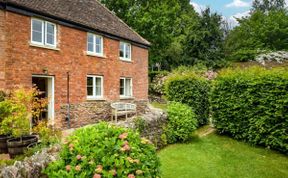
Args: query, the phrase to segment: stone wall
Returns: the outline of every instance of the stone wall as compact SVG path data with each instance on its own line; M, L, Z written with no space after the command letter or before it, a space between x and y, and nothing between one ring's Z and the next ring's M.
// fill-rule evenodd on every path
M77 128L82 127L86 125L98 123L100 121L111 121L111 115L112 111L110 106L112 102L106 101L96 101L92 102L86 102L78 104L71 104L70 109L70 118L71 128ZM65 129L68 127L67 114L68 113L67 109L67 105L62 105L61 110L56 114L61 116L61 119L57 120L56 123L56 127L61 127L59 128ZM134 101L136 100L128 100L124 102L135 103L137 106L137 115L142 115L140 114L146 113L148 106L148 101L144 100Z
M27 158L23 161L16 161L14 165L1 168L0 169L0 178L34 178L47 177L42 174L42 170L47 167L49 163L54 161L58 159L59 158L59 154L60 146L58 145L42 150L43 151L37 153L31 157Z
M134 117L127 120L118 122L116 125L128 128L131 128L139 131L142 137L144 137L150 140L155 145L157 149L160 149L167 145L166 137L164 135L164 129L167 123L168 116L166 112L160 109L152 108L154 107L150 107L148 108L147 108L145 113L138 117Z

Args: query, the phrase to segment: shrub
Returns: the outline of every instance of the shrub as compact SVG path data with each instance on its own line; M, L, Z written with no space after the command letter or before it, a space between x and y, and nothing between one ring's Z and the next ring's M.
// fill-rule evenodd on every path
M104 177L136 177L159 177L159 160L154 147L148 140L140 138L139 134L134 132L134 131L121 128L103 123L101 123L94 126L91 126L77 130L73 135L69 137L66 144L64 144L60 155L61 159L49 165L47 169L44 172L50 177Z
M0 102L4 101L6 96L6 93L4 91L0 91Z
M46 121L40 121L33 129L33 133L34 133L38 134L41 140L41 143L44 147L47 146L60 142L60 139L62 135L62 132L60 130L50 127Z
M169 74L169 72L167 71L153 71L149 72L148 76L149 74L149 80L152 81L153 81L156 76L160 75L165 76Z
M263 145L269 147L288 153L288 103L288 72L283 69L278 69L266 70L259 67L255 67L243 70L237 69L229 69L221 72L214 84L214 89L212 95L212 101L213 121L219 132L228 134L237 139L240 139L255 144Z
M165 91L167 98L169 101L173 101L180 102L186 104L191 107L196 115L198 122L199 126L206 124L208 122L209 114L209 97L210 85L208 80L196 74L192 71L190 71L190 72L178 74L178 73L172 75L166 80L165 85Z
M152 94L157 96L161 96L164 95L164 83L167 77L168 73L169 72L164 71L162 72L157 72L159 73L155 76L153 76L153 81L152 79L150 83L149 84L149 92L150 96Z
M192 132L197 129L197 121L196 116L189 106L180 103L174 102L170 103L169 103L167 111L168 113L168 121L167 125L165 129L165 134L166 134L168 143L171 143L184 142L188 141L191 137Z
M265 51L258 50L242 49L241 49L237 51L232 54L231 55L229 58L230 60L235 61L247 62L248 61L254 61L257 55L258 55L264 52Z
M0 118L1 122L0 129L0 134L4 134L7 135L11 134L15 137L19 137L30 134L31 119L33 116L37 118L41 114L39 114L45 107L48 103L43 99L36 99L40 92L36 88L28 89L20 88L13 91L10 96L0 103Z

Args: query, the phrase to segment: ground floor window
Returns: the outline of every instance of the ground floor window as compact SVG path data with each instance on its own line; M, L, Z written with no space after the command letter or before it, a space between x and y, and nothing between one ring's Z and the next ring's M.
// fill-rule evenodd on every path
M132 97L132 79L130 78L120 78L120 97Z
M88 75L87 78L87 98L90 99L96 99L103 98L103 76L98 76Z

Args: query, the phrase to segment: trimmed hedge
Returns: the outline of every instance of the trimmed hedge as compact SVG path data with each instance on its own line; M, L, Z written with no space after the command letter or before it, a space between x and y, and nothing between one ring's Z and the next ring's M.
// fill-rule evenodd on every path
M184 104L175 102L170 102L167 109L168 115L168 121L167 125L165 129L165 135L166 133L168 143L173 144L171 143L184 142L189 141L191 138L192 132L196 130L197 128L197 123L196 116L189 106L188 106Z
M213 117L213 121L219 132L228 134L237 139L243 140L251 143L261 145L278 150L285 153L288 153L288 74L287 69L278 69L266 70L259 67L255 67L243 70L237 69L229 69L221 72L214 84L214 89L212 93L212 101L211 99Z
M195 114L198 122L199 127L200 126L206 124L207 124L209 116L209 98L210 84L208 80L192 72L188 72L186 73L177 73L168 77L168 78L165 83L165 93L169 101L174 101L186 104L191 107Z

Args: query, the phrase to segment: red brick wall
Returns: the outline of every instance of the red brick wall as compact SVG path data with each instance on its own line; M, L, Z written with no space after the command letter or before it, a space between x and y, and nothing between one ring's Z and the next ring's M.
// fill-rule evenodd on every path
M5 88L5 61L6 57L5 48L6 47L5 40L5 12L0 10L0 90L6 89Z
M132 63L124 62L119 60L119 41L111 39L104 38L104 53L107 58L100 58L86 55L87 37L87 32L64 26L58 25L58 45L59 51L30 46L31 26L31 18L29 17L9 12L6 12L6 19L5 24L7 31L7 50L8 60L6 63L6 87L10 89L17 86L31 87L32 79L32 74L43 74L43 69L48 69L48 75L55 75L55 108L56 112L60 109L61 105L66 104L67 84L66 72L70 72L70 96L71 103L76 104L86 102L86 78L87 74L104 75L104 96L107 101L119 100L119 83L120 77L133 77L133 93L136 100L148 100L148 50L135 46L132 47ZM0 36L0 48L2 44L1 41L1 33ZM1 86L1 74L0 76L0 88ZM1 10L0 18L2 18L2 12ZM4 24L0 24L0 33L2 25ZM1 73L1 62L0 64L0 75Z

